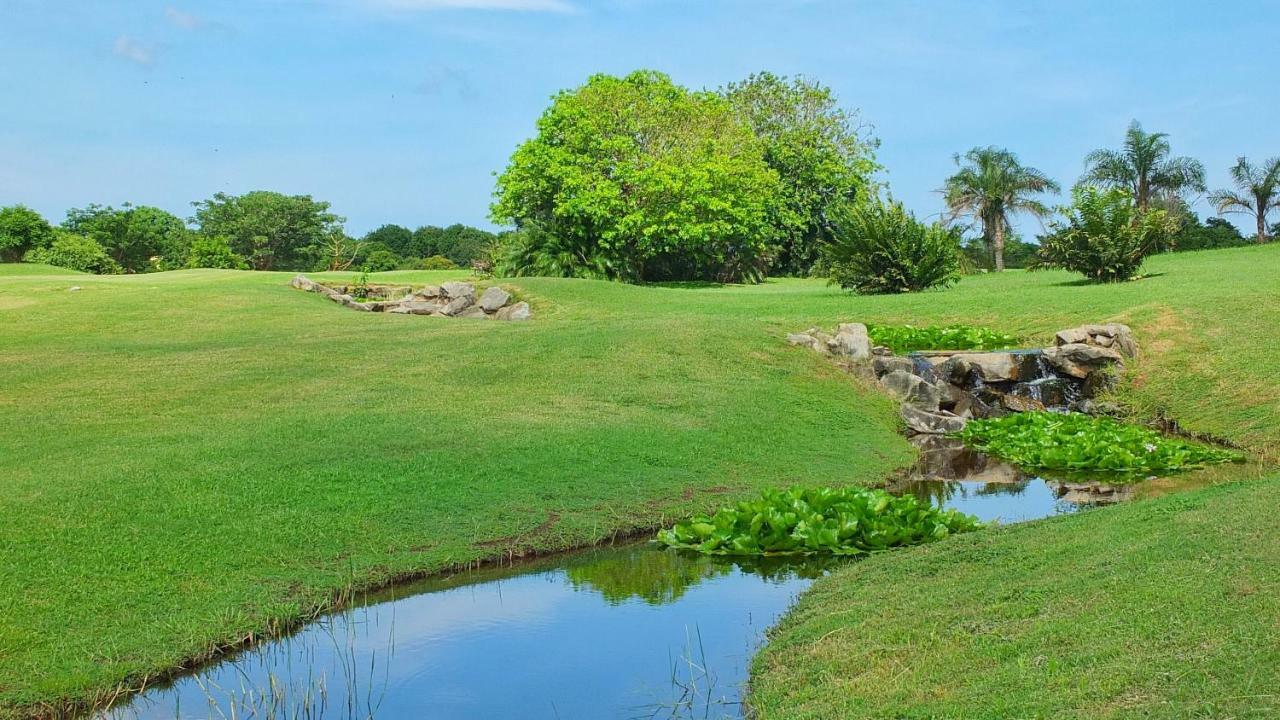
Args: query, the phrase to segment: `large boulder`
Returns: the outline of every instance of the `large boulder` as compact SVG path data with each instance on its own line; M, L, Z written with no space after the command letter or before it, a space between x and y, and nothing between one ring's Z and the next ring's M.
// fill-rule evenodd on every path
M1126 325L1118 323L1084 325L1059 331L1055 336L1055 346L1060 346L1082 344L1114 349L1126 358L1134 358L1137 354L1137 344L1131 329Z
M836 335L828 344L832 354L842 357L855 360L863 360L870 357L872 347L866 326L861 323L845 323L839 325Z
M933 412L919 408L909 404L903 404L901 408L901 416L909 429L915 433L928 434L945 434L958 432L965 427L966 420L951 413L944 411Z
M441 294L448 299L453 300L463 298L470 298L471 300L468 305L474 302L475 294L475 287L469 283L459 282L445 282L440 286Z
M439 286L432 286L428 285L412 293L412 297L417 300L431 300L442 297L443 293Z
M530 319L531 315L531 309L527 302L520 302L501 308L495 315L495 319L513 321L524 321Z
M879 380L880 385L887 391L906 404L927 410L934 411L939 409L942 393L938 387L927 382L918 376L900 370L896 370L882 376Z
M1006 352L986 352L984 353L963 353L952 356L947 362L964 362L972 369L980 373L983 380L987 382L996 382L1013 381L1019 378L1022 364L1014 354Z
M899 356L890 355L884 356L878 355L873 357L872 364L873 370L877 378L881 377L891 372L898 371L912 373L914 367L914 363L910 358Z
M475 298L474 293L468 295L464 294L451 299L439 310L440 314L451 317L459 314L474 304Z
M1071 343L1044 349L1044 357L1056 370L1075 378L1084 379L1095 373L1123 364L1123 357L1117 350L1083 343Z
M786 337L788 344L806 347L818 352L827 352L826 344L808 333L789 333Z
M494 286L486 289L481 295L478 301L478 305L484 312L493 313L505 306L512 298L511 294L499 287Z

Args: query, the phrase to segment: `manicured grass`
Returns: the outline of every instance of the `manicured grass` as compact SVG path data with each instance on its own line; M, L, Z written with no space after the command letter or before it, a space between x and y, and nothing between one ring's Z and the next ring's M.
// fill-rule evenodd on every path
M636 287L591 281L524 279L512 284L534 305L535 320L524 324L359 314L286 286L289 274L194 271L124 277L66 276L0 266L0 535L0 716L88 699L250 635L269 631L331 601L338 591L515 551L569 547L711 508L769 487L871 482L911 459L890 401L815 355L784 345L784 333L844 321L981 325L1046 342L1057 328L1112 319L1132 324L1145 353L1120 392L1143 415L1162 408L1195 430L1233 436L1266 463L1280 447L1280 356L1273 351L1280 324L1280 246L1156 257L1147 280L1115 286L1082 286L1058 271L969 278L952 290L897 297L850 297L817 281L785 280L752 287ZM1245 533L1249 492L1209 494L1224 523ZM1073 542L1117 510L1046 525ZM825 598L882 561L880 557L818 585ZM1275 632L1274 617L1230 615L1241 633ZM761 707L784 717L765 693L777 671L770 652L758 682ZM437 282L458 273L384 273L377 280ZM1031 536L1005 531L969 543L1005 543L1012 553ZM1203 614L1163 609L1167 623L1203 622ZM1167 552L1197 559L1195 544L1173 542ZM1015 570L998 586L1015 593L1024 574ZM1265 534L1249 551L1273 553L1275 541ZM1106 548L1111 559L1130 557L1124 546ZM803 644L783 633L777 650ZM926 550L930 557L957 542L950 539ZM971 622L985 622L982 608L971 608Z

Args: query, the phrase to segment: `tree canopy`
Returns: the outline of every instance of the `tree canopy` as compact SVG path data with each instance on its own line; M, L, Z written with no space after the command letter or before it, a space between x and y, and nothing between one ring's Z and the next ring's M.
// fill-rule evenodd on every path
M253 191L237 197L219 192L210 199L193 203L196 209L194 221L202 234L208 237L223 237L236 254L246 259L253 269L264 270L301 267L316 261L330 233L340 230L345 219L329 212L330 203L314 200L308 195L290 196L270 191Z
M0 208L0 262L18 262L32 248L47 246L53 241L54 230L46 220L37 212L22 205L16 205Z
M1193 158L1172 156L1167 133L1147 133L1135 119L1127 129L1121 150L1101 149L1090 152L1086 157L1086 170L1081 182L1127 190L1140 211L1146 211L1154 201L1167 203L1189 191L1203 192L1205 188L1205 172L1202 164Z
M1049 192L1058 193L1059 185L1035 168L1023 166L1013 152L993 146L973 148L963 155L953 156L959 170L946 181L943 192L951 221L967 216L981 226L983 239L996 271L1005 269L1004 247L1013 214L1024 213L1043 218L1052 212L1034 196Z
M67 230L97 242L122 269L128 272L141 272L154 269L165 261L176 266L182 266L190 244L190 231L183 220L157 207L124 205L121 209L92 204L84 208L71 208L62 226Z
M1271 158L1258 165L1251 164L1243 155L1229 171L1237 190L1223 189L1210 194L1210 201L1219 213L1239 213L1251 215L1256 221L1256 242L1263 243L1268 241L1267 217L1271 210L1280 208L1280 158Z

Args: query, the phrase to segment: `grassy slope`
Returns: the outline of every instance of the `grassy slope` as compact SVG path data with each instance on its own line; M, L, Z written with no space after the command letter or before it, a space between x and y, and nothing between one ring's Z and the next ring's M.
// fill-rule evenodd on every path
M1280 246L1156 258L1148 266L1158 277L1116 287L1076 286L1061 272L971 278L950 292L886 298L851 298L813 281L784 281L753 287L678 289L539 279L519 281L538 314L531 324L503 324L357 314L284 286L285 275L198 271L115 278L0 275L0 422L19 431L0 440L0 555L0 708L83 697L297 615L342 587L494 555L512 547L551 548L579 544L767 485L870 481L911 456L895 431L891 404L814 357L781 344L784 331L845 320L983 323L1041 338L1071 323L1117 319L1134 325L1147 351L1124 395L1145 412L1162 406L1196 429L1234 436L1268 459L1280 448L1280 357L1271 352L1280 322ZM1011 553L1038 531L1036 543L1076 542L1096 519L1145 512L1141 505L871 560L820 585L815 598L840 596L875 569L987 543ZM813 686L830 694L844 682L812 657L802 610L761 660L756 699L769 716L784 717L786 667L810 667ZM1194 498L1247 534L1251 494L1213 491ZM1273 616L1239 620L1240 632L1274 633ZM1086 595L1109 581L1101 571L1079 581ZM1175 556L1198 557L1187 543L1168 543ZM952 665L957 686L978 678ZM437 281L438 272L387 275ZM970 607L969 622L985 622L986 610ZM1107 557L1141 557L1122 545ZM1275 552L1266 535L1255 552ZM895 585L878 591L899 603ZM1264 585L1276 578L1254 567Z

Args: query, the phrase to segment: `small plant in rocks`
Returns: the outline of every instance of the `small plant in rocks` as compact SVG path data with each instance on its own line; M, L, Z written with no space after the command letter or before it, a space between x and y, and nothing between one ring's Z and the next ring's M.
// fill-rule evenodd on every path
M933 350L994 350L1018 347L1021 338L984 327L959 325L918 327L910 325L895 326L881 325L868 325L868 334L874 344L887 347L897 353Z

